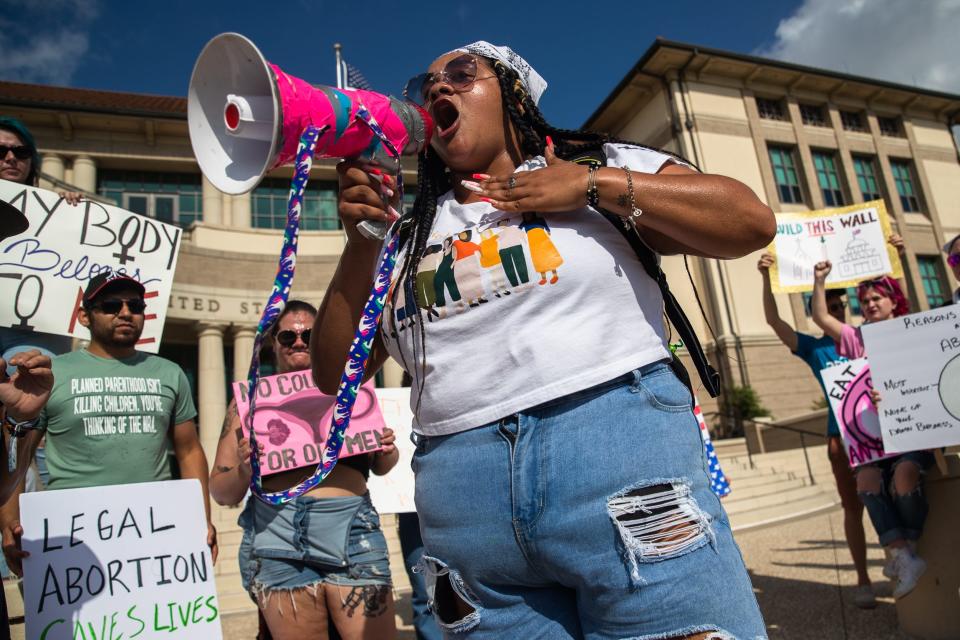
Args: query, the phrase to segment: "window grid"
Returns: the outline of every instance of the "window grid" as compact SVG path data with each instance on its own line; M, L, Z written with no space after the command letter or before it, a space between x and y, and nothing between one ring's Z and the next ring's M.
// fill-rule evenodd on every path
M787 119L783 108L783 104L781 100L770 99L757 97L756 101L758 112L760 118L780 121L784 121Z
M917 256L918 267L927 301L930 307L938 307L946 303L949 297L947 292L949 288L944 285L946 280L939 257L933 256Z
M799 179L794 161L792 149L783 147L769 147L769 153L781 203L803 203L803 197Z
M844 130L856 132L863 132L867 130L861 113L854 111L842 111L840 113L842 125Z
M283 229L286 225L290 181L281 178L264 180L252 194L252 224L253 228L274 229ZM340 228L340 224L337 209L337 183L308 183L304 196L300 222L302 230L334 230Z
M825 205L830 207L841 206L844 204L844 198L838 175L834 156L830 153L814 151L812 154L819 185L823 195Z
M826 127L827 125L823 107L818 105L800 104L799 107L803 124L813 126Z
M864 201L870 201L882 198L877 177L875 163L871 157L863 156L853 156L854 169L857 179Z
M185 228L194 222L202 220L202 190L200 174L188 174L104 169L98 172L98 194L115 202L122 208L125 194L147 194L147 196L171 196L177 198L173 223ZM158 197L148 198L156 202ZM167 198L160 198L165 203Z
M895 117L887 117L877 116L878 127L882 135L890 137L904 137L902 126L899 118Z
M911 212L921 212L919 195L914 186L914 181L913 172L909 161L895 160L891 160L890 165L902 207L904 211Z

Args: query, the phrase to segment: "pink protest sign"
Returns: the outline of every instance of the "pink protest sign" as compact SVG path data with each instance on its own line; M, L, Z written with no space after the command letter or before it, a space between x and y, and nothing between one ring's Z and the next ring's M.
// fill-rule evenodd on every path
M336 397L323 394L316 388L309 371L299 371L261 378L258 384L258 396L254 424L258 442L263 445L262 474L267 475L302 467L318 465L329 431ZM353 413L340 454L341 458L374 452L381 449L381 436L386 425L374 391L374 386L371 381L360 388ZM234 382L233 387L241 423L245 424L249 404L246 382Z
M891 457L884 449L881 433L879 417L870 397L870 392L873 387L869 364L864 357L830 366L821 370L821 377L824 383L832 410L840 427L843 443L847 453L849 465L854 467Z

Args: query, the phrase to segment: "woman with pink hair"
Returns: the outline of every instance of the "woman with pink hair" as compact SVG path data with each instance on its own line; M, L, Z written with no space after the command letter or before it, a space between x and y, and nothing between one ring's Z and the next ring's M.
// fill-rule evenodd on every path
M928 504L923 492L922 475L934 460L931 451L913 451L860 466L855 471L858 495L865 506L881 543L890 553L890 560L883 570L885 577L898 580L893 595L897 598L905 596L913 590L926 568L926 562L916 555L916 544L921 535L928 510ZM854 359L866 356L861 330L839 320L828 313L825 296L825 281L832 268L830 261L816 263L814 270L814 287L811 307L814 322L838 343L837 352L846 358ZM898 281L887 275L858 284L857 293L865 323L880 322L909 313L909 304Z

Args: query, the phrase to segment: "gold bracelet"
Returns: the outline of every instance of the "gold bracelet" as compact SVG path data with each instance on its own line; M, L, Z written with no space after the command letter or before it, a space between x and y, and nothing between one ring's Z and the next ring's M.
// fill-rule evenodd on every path
M596 183L596 175L600 167L598 164L588 164L588 183L586 197L588 206L595 208L599 206L600 199Z
M631 212L629 217L632 222L636 223L636 221L644 212L635 204L635 196L631 171L626 166L622 168L625 172L627 181L627 201L626 205L629 206Z

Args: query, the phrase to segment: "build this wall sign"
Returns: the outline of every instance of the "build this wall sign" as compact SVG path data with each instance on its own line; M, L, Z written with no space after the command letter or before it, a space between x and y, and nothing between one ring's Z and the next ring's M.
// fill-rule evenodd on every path
M892 231L883 200L877 200L846 207L806 212L777 214L777 234L769 249L776 257L775 265L771 268L773 288L775 292L799 292L812 290L814 265L818 262L828 260L832 262L833 268L826 282L827 287L846 288L866 279L888 274L898 278L903 277L902 267L895 249L886 242Z

